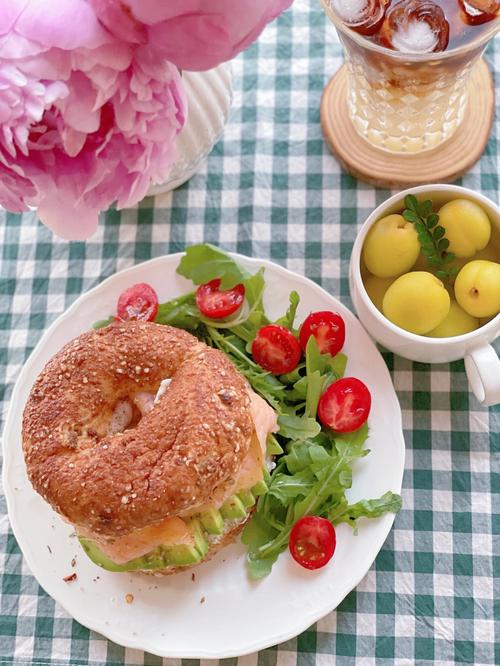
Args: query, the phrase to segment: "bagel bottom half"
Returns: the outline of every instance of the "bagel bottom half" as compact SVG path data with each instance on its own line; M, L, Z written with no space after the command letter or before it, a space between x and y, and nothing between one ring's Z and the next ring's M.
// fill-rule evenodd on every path
M86 553L96 564L110 571L172 574L210 558L240 533L255 507L258 496L267 492L266 439L277 427L276 414L266 402L255 393L225 355L177 328L142 322L126 322L87 332L70 342L50 360L37 379L26 404L23 419L23 447L28 474L35 489L68 522L72 524Z

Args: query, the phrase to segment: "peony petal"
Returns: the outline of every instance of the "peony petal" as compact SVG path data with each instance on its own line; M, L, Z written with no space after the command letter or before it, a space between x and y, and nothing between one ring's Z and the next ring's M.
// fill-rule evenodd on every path
M114 24L118 7L122 8L123 20L131 21L131 15L137 23L148 26L148 44L158 53L182 69L193 70L205 70L233 57L257 38L267 24L291 5L293 0L238 0L236 9L234 0L169 0L163 3L156 0L115 0L114 20L110 18L109 7L114 0L93 0L93 4L100 18L110 31L116 34Z
M90 236L96 231L98 222L99 209L94 209L85 204L76 208L74 199L65 199L62 193L54 192L51 196L47 195L38 203L37 209L37 213L41 221L58 236L66 240L84 240Z
M95 48L115 41L110 35L99 23L94 12L86 0L30 0L15 24L15 29L18 34L35 41L47 47L69 50L81 47Z
M0 36L8 34L13 28L17 20L31 0L4 0L0 5Z
M100 120L100 110L95 110L96 96L96 92L90 80L81 72L74 72L71 76L68 86L70 91L69 95L57 102L56 106L60 111L65 121L69 126L78 131L88 133L95 132L99 128Z
M134 44L142 44L147 42L147 33L145 27L135 20L129 11L124 11L124 6L115 0L89 0L91 5L96 12L103 24L107 26L112 26L112 32L122 41Z
M11 59L25 58L26 57L41 54L47 49L37 42L26 38L14 32L1 37L0 38L0 58Z
M70 127L66 127L61 131L61 135L65 151L71 157L77 156L83 148L87 138L87 134L83 132L78 132Z
M69 54L59 49L51 49L36 57L20 57L15 59L16 66L23 71L25 75L34 80L38 79L50 81L56 80L60 81L69 79L71 72L71 58Z
M130 66L133 55L133 49L127 44L114 43L104 45L98 48L90 49L86 48L77 50L72 52L72 68L87 71L97 66L101 65L119 71L124 71Z

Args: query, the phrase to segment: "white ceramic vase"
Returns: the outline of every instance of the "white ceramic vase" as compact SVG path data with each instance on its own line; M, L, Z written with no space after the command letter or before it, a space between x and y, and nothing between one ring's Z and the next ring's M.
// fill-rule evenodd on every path
M203 72L183 72L183 79L188 100L188 118L185 126L177 139L177 145L178 157L172 168L169 177L164 183L152 185L148 191L148 195L155 195L167 192L176 188L189 179L200 167L221 135L227 120L232 101L232 76L230 64L224 63L211 70Z

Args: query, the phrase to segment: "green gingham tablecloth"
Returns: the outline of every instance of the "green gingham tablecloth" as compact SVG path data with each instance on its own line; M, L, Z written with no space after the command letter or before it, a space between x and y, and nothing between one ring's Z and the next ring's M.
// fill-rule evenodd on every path
M0 382L3 420L21 366L49 324L84 292L118 270L159 255L182 250L186 244L207 241L241 253L272 260L313 279L350 307L347 276L350 251L358 228L371 210L391 193L360 183L343 172L324 144L319 125L319 103L324 84L341 63L341 50L317 1L297 0L293 8L267 29L258 42L234 63L235 100L226 132L197 176L172 194L146 199L136 209L107 212L96 235L87 242L62 242L41 225L34 214L0 214ZM388 664L487 665L500 663L499 626L499 488L500 408L483 409L468 390L462 362L431 367L385 354L402 408L407 454L403 488L404 508L370 572L336 610L295 639L255 655L223 661L227 666L358 665ZM112 666L128 664L199 666L196 660L170 660L120 647L73 621L38 585L26 565L10 529L3 495L0 498L0 664L30 664ZM483 158L460 182L498 201L499 128L497 122ZM488 49L487 59L493 70L500 71L500 45Z

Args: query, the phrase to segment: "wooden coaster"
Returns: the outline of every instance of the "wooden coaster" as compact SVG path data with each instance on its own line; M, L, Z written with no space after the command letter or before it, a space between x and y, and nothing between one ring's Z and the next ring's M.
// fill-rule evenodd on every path
M471 72L469 101L462 124L451 137L437 148L417 154L405 154L391 153L378 149L358 134L348 115L347 104L347 70L345 65L334 75L325 88L322 96L320 113L322 130L329 148L348 172L359 179L381 187L400 187L452 181L467 172L481 156L489 138L495 111L495 96L492 76L486 63L481 59Z

